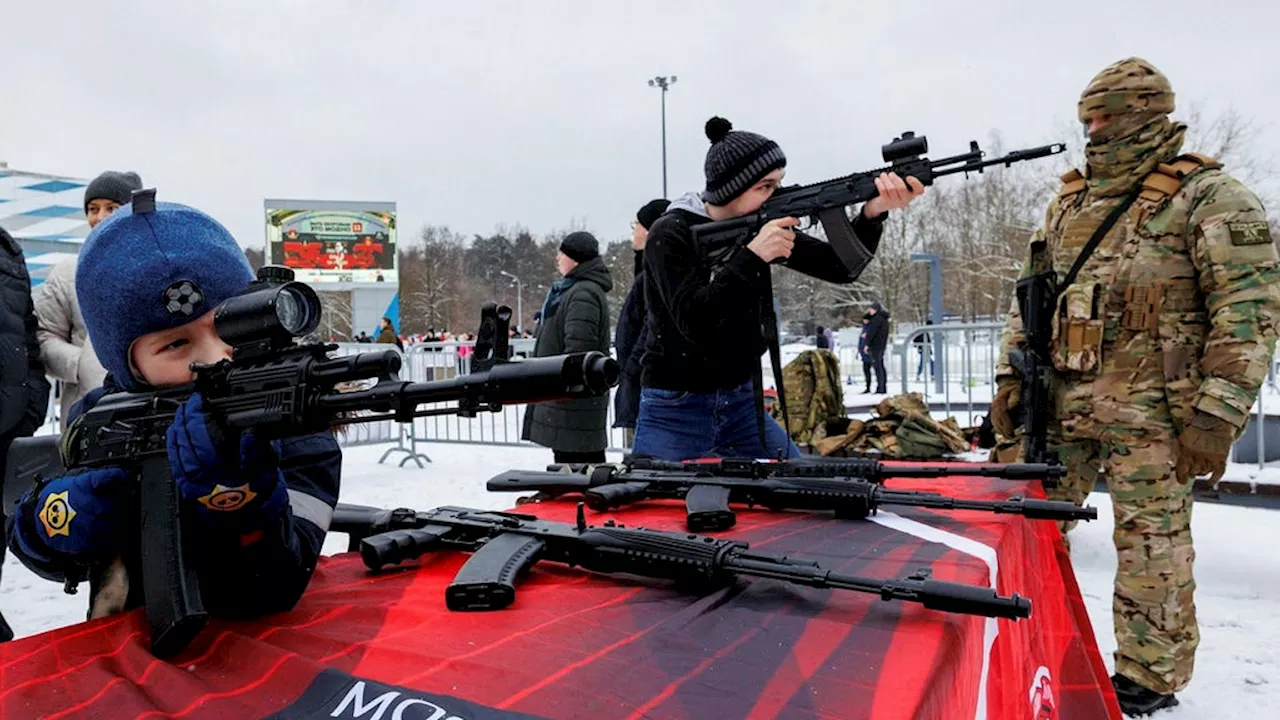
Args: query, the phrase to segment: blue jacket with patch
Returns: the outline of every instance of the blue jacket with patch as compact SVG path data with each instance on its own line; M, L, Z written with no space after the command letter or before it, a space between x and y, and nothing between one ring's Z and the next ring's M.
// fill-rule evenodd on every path
M205 530L188 509L183 514L189 559L195 569L206 609L214 616L230 619L250 618L291 609L304 592L316 564L339 492L342 454L331 432L324 432L278 440L279 469L286 484L289 504L274 524L246 535L232 530ZM89 580L96 597L100 574L111 559L99 561L86 566L80 560L52 551L44 541L36 514L35 502L45 482L30 490L8 519L6 530L8 545L25 566L43 577L60 582ZM134 531L121 538L123 559L130 579L127 608L143 605L139 533ZM90 393L72 409L68 422L96 404L106 393L118 391L108 377L107 385ZM129 517L121 526L138 528L137 501L127 503ZM235 478L227 478L227 485L239 484Z

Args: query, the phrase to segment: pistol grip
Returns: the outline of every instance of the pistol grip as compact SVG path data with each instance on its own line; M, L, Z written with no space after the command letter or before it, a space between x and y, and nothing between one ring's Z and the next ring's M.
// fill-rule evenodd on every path
M585 503L591 509L597 511L605 511L643 500L649 487L649 483L640 481L611 483L594 487L584 492Z
M736 515L728 506L730 490L727 486L705 485L695 485L688 490L685 497L687 512L686 524L688 531L696 533L722 531L727 530L736 524Z
M466 561L445 592L446 606L454 611L503 609L513 603L515 598L515 583L519 575L537 560L545 548L545 542L533 537L504 533L489 540Z
M360 553L365 566L375 571L386 565L394 565L406 560L415 559L433 548L450 529L446 527L427 525L421 528L393 530L366 537L360 541Z

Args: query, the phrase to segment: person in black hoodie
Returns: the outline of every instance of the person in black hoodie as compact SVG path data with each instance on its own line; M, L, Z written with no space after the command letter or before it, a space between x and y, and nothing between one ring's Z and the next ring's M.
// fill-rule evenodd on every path
M651 228L644 258L644 287L649 335L643 357L642 388L633 453L671 460L720 455L763 457L798 454L798 450L772 418L761 416L754 382L761 372L761 356L766 348L763 320L773 318L770 293L769 264L778 260L794 270L831 282L848 283L855 281L830 245L795 232L797 218L783 218L767 223L752 241L732 255L722 266L712 267L693 243L692 226L708 222L729 219L755 212L779 187L787 160L776 143L758 134L734 130L727 120L713 117L705 126L711 145L704 165L706 188L679 198ZM924 190L914 177L905 182L892 172L875 178L879 195L866 203L853 223L854 233L870 252L876 251L886 211L904 207Z
M613 285L611 275L599 253L599 242L588 232L579 231L568 234L562 241L557 257L557 265L564 277L553 284L541 310L535 349L535 357L590 351L609 352L610 318L607 296ZM526 406L522 438L552 449L556 463L604 463L607 444L607 397L593 397Z
M876 380L876 394L887 394L886 370L884 360L884 355L890 335L889 320L889 314L877 300L868 310L869 321L865 328L867 335L867 348L871 358Z
M667 199L655 199L641 207L632 223L634 259L634 278L618 320L614 343L621 370L619 382L615 395L615 427L624 428L625 445L630 446L634 440L634 432L640 401L642 358L647 341L646 317L643 278L643 256L649 229L671 204Z
M14 439L32 435L45 420L50 389L41 360L30 281L21 247L4 229L0 228L0 341L0 478L4 473L9 447ZM0 615L0 641L11 640L14 634ZM4 546L0 543L0 565L4 560ZM4 519L3 508L0 508L0 522Z

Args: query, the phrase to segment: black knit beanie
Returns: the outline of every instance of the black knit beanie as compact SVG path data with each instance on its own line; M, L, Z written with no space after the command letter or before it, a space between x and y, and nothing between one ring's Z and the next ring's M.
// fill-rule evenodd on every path
M712 145L707 154L704 166L706 186L701 198L712 205L723 206L740 195L771 172L786 165L786 159L780 147L773 141L758 134L745 131L733 131L731 123L723 118L713 117L706 123L705 130Z
M84 199L84 209L87 214L90 201L97 199L105 199L113 201L122 206L131 203L133 191L142 189L142 182L139 175L134 172L124 172L108 171L103 173L90 182L86 188Z
M637 213L636 218L640 225L648 230L652 225L667 209L671 201L664 199L655 199L645 204Z
M584 231L575 231L565 236L559 248L561 252L578 263L582 263L599 256L599 244L597 240L591 233Z

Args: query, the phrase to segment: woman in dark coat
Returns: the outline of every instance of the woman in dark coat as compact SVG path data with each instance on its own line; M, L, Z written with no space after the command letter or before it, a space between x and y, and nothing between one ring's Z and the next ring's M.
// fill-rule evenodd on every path
M599 243L589 232L572 232L564 238L557 256L558 267L564 277L553 284L541 311L534 353L536 357L591 351L609 352L610 322L607 294L613 285L610 273L599 253ZM522 437L553 450L556 463L603 463L608 442L606 429L608 396L527 405Z

